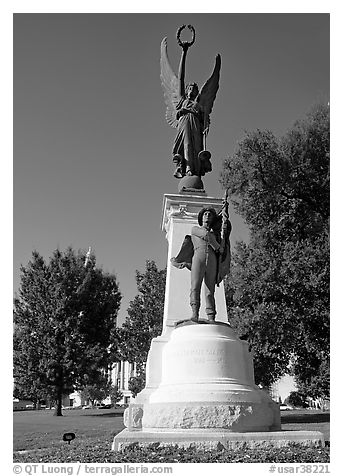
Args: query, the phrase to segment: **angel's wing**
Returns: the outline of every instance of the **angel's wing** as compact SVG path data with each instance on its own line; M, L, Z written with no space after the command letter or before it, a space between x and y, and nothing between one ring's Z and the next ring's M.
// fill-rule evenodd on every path
M167 51L167 38L164 38L161 43L161 61L160 59L161 72L160 76L161 78L161 82L164 93L165 102L167 107L166 112L166 119L168 123L173 127L177 128L178 122L176 118L176 106L180 99L178 95L178 79L171 67L169 61Z
M221 58L219 54L217 54L215 62L215 66L211 76L202 87L198 97L198 101L202 107L204 114L205 123L204 126L205 129L209 127L210 122L209 117L212 111L213 105L219 86L219 80L221 64Z

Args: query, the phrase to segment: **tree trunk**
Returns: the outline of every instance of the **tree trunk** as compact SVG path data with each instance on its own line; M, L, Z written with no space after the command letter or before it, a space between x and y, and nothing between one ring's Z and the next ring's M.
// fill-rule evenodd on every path
M62 411L62 401L63 395L62 390L60 387L57 392L57 398L55 407L54 416L63 416Z

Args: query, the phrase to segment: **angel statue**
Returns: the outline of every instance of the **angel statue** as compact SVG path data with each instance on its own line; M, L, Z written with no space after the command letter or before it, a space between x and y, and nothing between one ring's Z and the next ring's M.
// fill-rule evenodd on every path
M193 25L187 25L192 33L192 39L189 43L180 39L181 31L186 27L182 25L177 32L177 40L182 50L182 54L177 78L170 65L167 53L167 38L163 39L161 45L161 79L166 105L166 120L172 127L177 128L177 132L173 147L173 161L176 167L174 176L179 179L187 175L201 177L213 169L210 161L211 153L205 150L206 144L206 137L209 130L210 116L219 86L219 78L221 63L221 58L219 53L216 57L213 73L200 90L195 82L185 85L185 71L187 51L195 41L195 31Z

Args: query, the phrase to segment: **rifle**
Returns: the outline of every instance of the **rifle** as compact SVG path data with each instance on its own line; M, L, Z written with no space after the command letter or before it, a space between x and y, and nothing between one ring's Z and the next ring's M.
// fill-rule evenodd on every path
M220 234L221 242L224 242L225 246L223 254L218 256L217 265L217 276L216 280L217 286L219 286L220 274L220 263L224 261L226 257L227 251L227 246L228 232L230 233L231 229L228 231L229 216L228 207L229 207L228 198L228 189L226 189L221 210L218 212L218 216L222 216L221 230Z
M229 214L228 207L229 209L228 196L228 189L226 189L224 198L223 199L223 203L222 208L219 213L224 219L222 220L221 231L221 239L225 239L226 238L227 226L229 219ZM224 214L225 211L225 216Z

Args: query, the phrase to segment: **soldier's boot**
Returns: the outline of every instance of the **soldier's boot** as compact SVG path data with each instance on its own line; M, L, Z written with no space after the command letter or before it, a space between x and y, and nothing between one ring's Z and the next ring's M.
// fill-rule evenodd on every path
M215 322L215 313L211 313L207 314L208 321L211 322Z
M199 304L191 304L192 312L191 320L195 322L198 322L199 318L199 311L200 307Z

